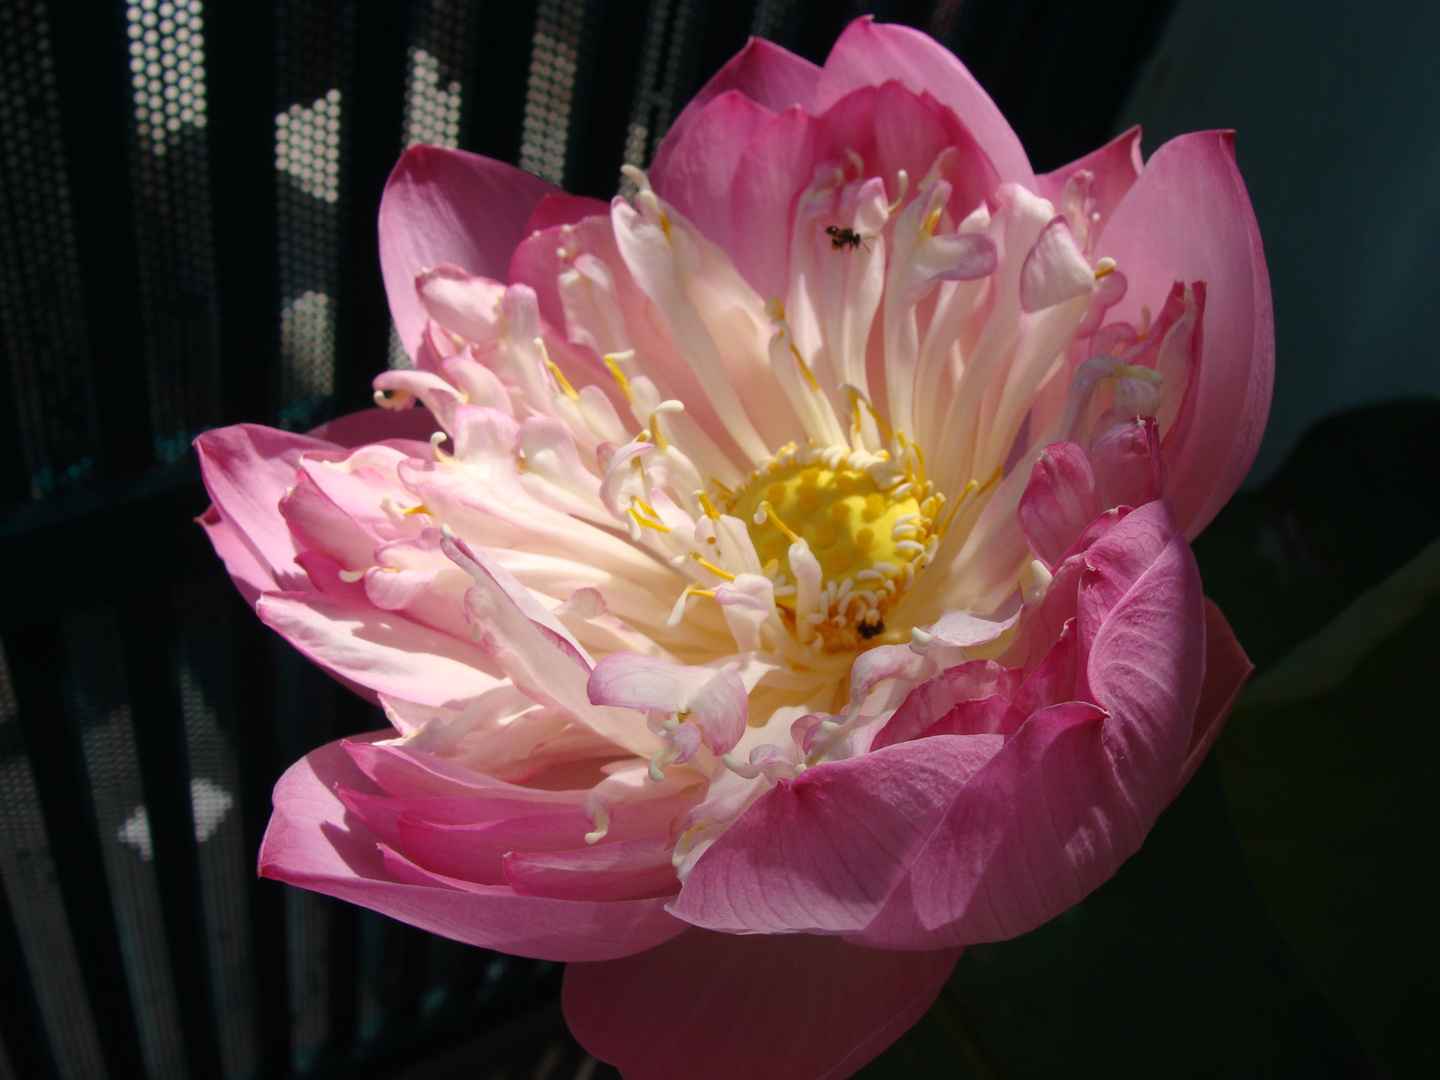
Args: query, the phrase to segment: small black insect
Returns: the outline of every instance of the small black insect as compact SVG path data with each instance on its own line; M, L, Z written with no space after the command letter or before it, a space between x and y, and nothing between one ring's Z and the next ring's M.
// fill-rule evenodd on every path
M862 621L857 627L858 632L862 638L869 640L884 632L884 625L883 620L876 619L872 621Z
M826 234L831 237L831 245L833 250L852 249L863 247L869 252L868 245L864 244L864 237L850 228L831 225L825 229Z

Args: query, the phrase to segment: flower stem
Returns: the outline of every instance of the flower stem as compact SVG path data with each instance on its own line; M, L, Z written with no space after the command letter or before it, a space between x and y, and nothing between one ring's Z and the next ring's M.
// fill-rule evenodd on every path
M931 1007L929 1015L975 1080L1006 1080L1005 1072L982 1043L969 1021L950 987L947 983Z

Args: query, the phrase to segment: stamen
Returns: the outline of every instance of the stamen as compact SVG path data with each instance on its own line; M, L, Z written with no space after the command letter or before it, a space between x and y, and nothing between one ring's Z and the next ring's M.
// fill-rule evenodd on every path
M442 431L438 431L431 434L430 441L429 439L435 460L438 462L453 460L453 456L441 450L439 445L449 437L447 433Z
M604 805L597 805L595 809L594 818L595 829L584 834L584 840L587 845L592 845L603 839L609 831L611 816L607 809Z
M734 581L736 575L720 568L701 555L697 552L691 552L691 557L708 571L713 574L727 581Z
M549 355L543 339L537 337L533 342L537 352L555 380L562 392L572 401L579 401L578 393Z
M781 532L793 543L801 543L802 539L784 523L774 509L773 505L767 500L762 500L760 504L761 512L756 514L754 519L756 524L763 524L767 515Z
M608 354L603 357L603 362L612 375L627 402L633 404L634 398L633 390L627 378L621 369L616 358L626 354ZM633 350L629 352L629 356L633 357Z
M719 520L721 514L715 507L707 494L703 491L695 491L695 497L700 504L704 513L712 520Z
M1116 260L1110 257L1103 257L1096 261L1094 272L1094 277L1096 281L1101 280L1115 270L1117 265Z
M893 215L903 202L908 191L909 183L908 171L902 168L897 171L897 181L898 193L895 201L887 206L887 215Z

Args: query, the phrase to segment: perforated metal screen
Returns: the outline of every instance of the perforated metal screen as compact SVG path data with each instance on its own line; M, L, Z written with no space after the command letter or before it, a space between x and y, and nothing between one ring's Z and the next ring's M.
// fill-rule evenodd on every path
M7 382L0 406L0 792L0 984L0 1078L216 1078L388 1075L463 1038L496 1031L490 1058L520 1077L602 1076L563 1032L554 1010L558 968L461 947L322 897L254 879L252 862L267 817L269 789L286 764L325 740L384 724L375 711L347 694L265 631L233 591L191 518L205 508L189 442L205 428L245 420L301 430L368 402L371 376L404 360L388 321L375 248L375 213L385 178L401 148L419 140L459 146L515 163L574 191L607 198L619 189L621 164L644 164L684 102L754 31L819 61L848 20L864 12L926 28L958 49L1008 112L1040 167L1056 166L1100 142L1169 5L1122 0L1101 11L1077 0L889 0L724 0L0 0L0 339Z

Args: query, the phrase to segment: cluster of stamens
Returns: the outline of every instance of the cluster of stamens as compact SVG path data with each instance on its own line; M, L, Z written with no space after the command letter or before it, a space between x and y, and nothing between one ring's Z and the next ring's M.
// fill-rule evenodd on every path
M827 651L854 650L884 634L886 617L933 555L938 539L936 527L944 501L927 480L918 448L898 438L896 456L884 449L876 453L844 447L788 444L760 465L738 492L721 494L723 509L746 522L767 577L774 581L777 607L801 640L818 636ZM819 564L822 576L819 602L802 611L798 602L797 575L789 557L793 545L803 543Z

